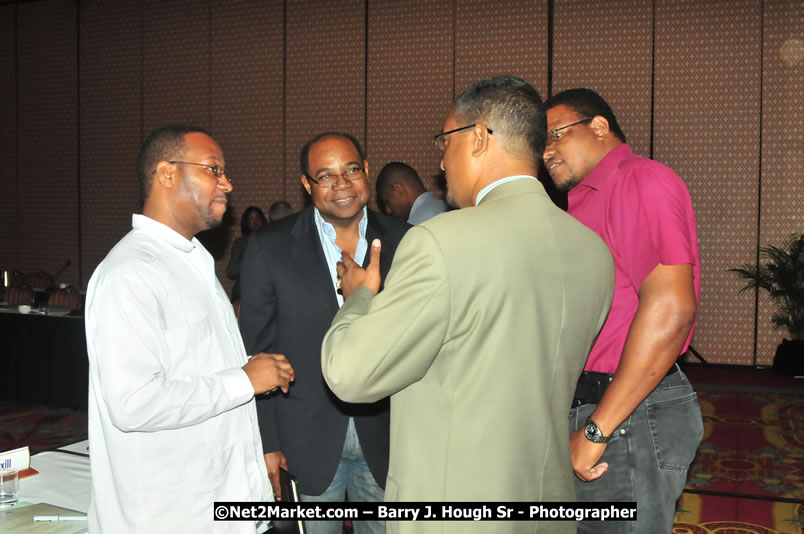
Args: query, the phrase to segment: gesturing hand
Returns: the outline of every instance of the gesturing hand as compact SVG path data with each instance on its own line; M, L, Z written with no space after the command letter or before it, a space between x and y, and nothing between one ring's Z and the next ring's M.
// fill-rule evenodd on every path
M354 261L350 254L343 252L342 254L343 260L337 263L336 268L340 284L340 288L345 300L358 287L362 285L367 287L376 295L379 291L381 281L380 268L380 261L381 243L379 239L373 239L370 250L370 258L368 266L364 269Z

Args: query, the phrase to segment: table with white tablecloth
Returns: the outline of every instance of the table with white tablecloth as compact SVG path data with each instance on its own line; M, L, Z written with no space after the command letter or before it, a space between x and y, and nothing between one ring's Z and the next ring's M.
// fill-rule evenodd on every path
M43 452L31 456L30 466L39 473L20 479L19 484L19 504L0 510L0 531L49 534L54 532L83 534L87 527L86 521L72 521L60 523L34 522L32 517L37 514L52 515L67 515L86 514L90 500L90 473L88 440ZM75 512L67 514L63 508Z
M39 474L20 480L20 501L24 502L37 503L43 502L86 513L89 507L90 495L90 471L88 449L88 441L55 450L38 453L31 457L31 467L37 470ZM82 447L86 451L82 454L78 452Z

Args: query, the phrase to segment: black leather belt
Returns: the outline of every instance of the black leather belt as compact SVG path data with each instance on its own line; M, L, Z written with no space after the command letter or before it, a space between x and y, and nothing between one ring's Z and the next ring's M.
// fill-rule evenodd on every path
M598 404L603 396L614 375L612 374L584 371L579 378L572 403L571 407L574 408L586 404ZM665 376L670 376L678 371L678 366L674 363Z

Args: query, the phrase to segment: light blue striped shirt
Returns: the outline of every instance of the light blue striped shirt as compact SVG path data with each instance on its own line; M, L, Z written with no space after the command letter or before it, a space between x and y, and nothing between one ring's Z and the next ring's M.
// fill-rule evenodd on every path
M342 294L338 293L336 285L338 276L337 277L336 263L342 259L342 252L340 248L336 243L336 233L333 225L325 221L317 208L314 208L314 219L318 234L324 253L331 277L333 286L340 307L344 301ZM353 255L355 262L362 265L367 249L366 231L367 227L367 209L364 205L363 212L363 216L359 224L359 238L358 243Z
M477 206L480 202L490 191L499 186L512 181L523 179L527 179L538 180L538 179L532 176L528 175L516 175L504 178L491 183L484 187L478 194L475 201L475 206Z

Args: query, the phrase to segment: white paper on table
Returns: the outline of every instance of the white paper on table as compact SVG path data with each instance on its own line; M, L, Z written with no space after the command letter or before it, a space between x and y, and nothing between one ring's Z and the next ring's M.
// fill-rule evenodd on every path
M35 515L85 515L77 511L44 503L19 507L18 505L0 511L0 532L7 534L84 534L87 530L87 521L36 522L32 521Z

